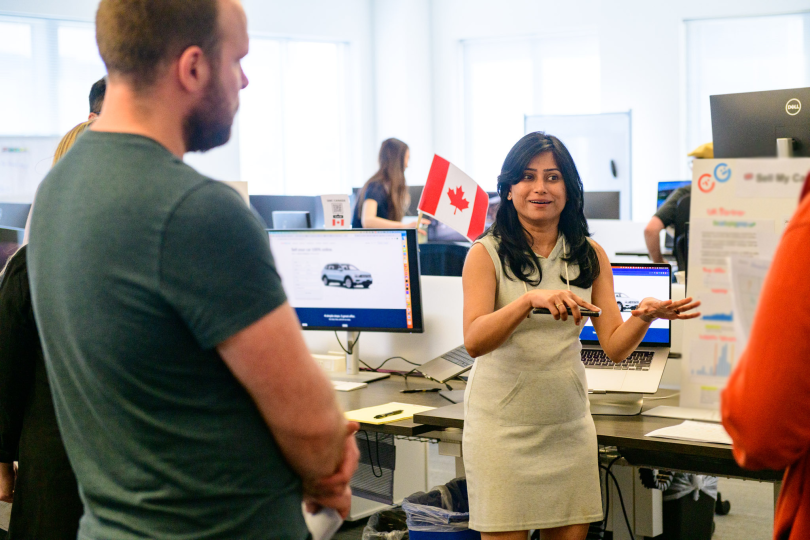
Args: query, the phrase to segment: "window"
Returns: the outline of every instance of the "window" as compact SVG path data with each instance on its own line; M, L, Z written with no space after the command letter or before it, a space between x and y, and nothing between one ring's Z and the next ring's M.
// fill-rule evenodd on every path
M593 35L573 32L563 34L510 40L480 40L463 42L465 143L465 168L486 190L493 191L503 160L509 150L524 133L524 116L534 114L584 114L600 112L600 63L598 39Z
M347 101L345 95L343 58L346 44L258 38L251 38L250 52L243 62L243 68L249 81L248 87L242 92L239 125L241 179L247 181L252 194L316 195L333 192L348 192L350 188L347 153Z
M60 136L87 118L89 112L88 95L92 84L103 76L106 71L97 49L93 24L17 17L0 17L0 79L3 83L0 87L0 135L9 136L31 135Z
M795 88L810 86L810 13L773 16L686 21L687 67L687 151L712 140L710 105L709 95Z

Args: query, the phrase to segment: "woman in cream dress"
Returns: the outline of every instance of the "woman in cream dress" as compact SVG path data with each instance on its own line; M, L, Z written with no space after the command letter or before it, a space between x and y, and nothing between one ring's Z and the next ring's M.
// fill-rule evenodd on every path
M583 186L570 155L558 138L535 132L522 138L509 152L497 182L501 202L494 225L471 249L464 268L464 335L467 351L477 359L467 387L463 449L470 501L470 527L481 532L484 539L524 540L529 529L540 529L542 539L585 539L589 523L603 519L595 432L589 409L585 373L580 358L581 307L603 312L592 320L601 345L610 358L620 362L635 349L655 318L684 319L699 315L685 312L699 305L690 298L676 302L646 298L625 322L614 300L612 269L603 248L590 240L583 209ZM548 308L550 315L530 315L533 308Z

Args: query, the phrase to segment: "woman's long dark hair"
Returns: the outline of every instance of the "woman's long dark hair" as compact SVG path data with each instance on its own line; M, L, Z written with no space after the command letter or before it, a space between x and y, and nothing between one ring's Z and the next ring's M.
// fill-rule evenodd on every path
M357 205L361 208L369 185L375 182L382 183L388 196L389 214L386 218L395 221L401 221L410 201L404 174L405 166L405 156L408 150L408 145L397 138L390 138L382 142L379 154L379 169L364 185L358 197Z
M485 234L492 234L499 242L498 253L507 270L506 274L509 279L517 279L538 286L542 279L542 272L538 258L532 249L531 236L520 222L513 201L507 198L511 187L520 182L532 159L544 152L551 152L562 175L566 191L567 202L560 216L559 229L565 237L568 249L568 256L562 258L566 263L575 262L579 268L579 275L569 283L580 288L589 288L601 272L596 251L588 240L590 234L584 212L583 185L571 155L561 141L555 137L541 132L534 132L526 135L517 142L507 155L498 178L497 190L501 200L492 228ZM536 269L537 280L529 279Z

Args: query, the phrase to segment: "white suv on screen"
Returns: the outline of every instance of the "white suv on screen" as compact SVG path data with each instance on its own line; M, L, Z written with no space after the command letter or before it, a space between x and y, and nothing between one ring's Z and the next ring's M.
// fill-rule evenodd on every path
M322 272L322 281L325 286L329 286L333 282L339 283L344 287L353 289L356 285L360 285L364 288L368 288L372 283L372 277L370 273L360 270L353 265L344 263L332 263L325 266Z
M618 307L620 311L633 310L638 308L640 301L632 298L627 295L627 294L619 292L615 292L615 297Z

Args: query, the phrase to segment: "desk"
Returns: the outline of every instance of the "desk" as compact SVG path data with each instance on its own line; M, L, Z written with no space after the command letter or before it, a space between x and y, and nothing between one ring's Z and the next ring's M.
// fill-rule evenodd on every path
M686 471L695 473L772 482L780 482L784 472L774 471L753 471L742 469L734 460L730 446L726 445L647 437L645 434L657 429L680 424L684 420L644 416L622 416L594 415L598 444L617 447L629 464L662 469ZM437 429L450 428L464 429L463 403L415 414L414 421ZM666 399L644 401L643 411L661 405L678 405L677 397L667 397L673 394L673 390L661 390L653 397Z
M380 405L394 401L436 407L442 407L451 403L436 393L425 393L403 394L399 390L408 389L446 388L444 386L420 377L405 377L393 374L391 378L369 383L368 387L350 392L336 392L339 405L346 411L372 406ZM406 496L418 491L428 490L427 465L427 447L424 440L407 440L399 439L395 442L397 449L397 467L394 473L394 500L397 504ZM377 432L406 438L419 437L433 430L433 435L439 435L432 426L419 424L411 420L384 424L361 424L361 429L372 433ZM388 506L358 497L353 497L349 521L366 517ZM465 383L453 380L450 385L455 389L465 388Z
M400 402L441 408L451 403L435 392L426 393L402 394L399 390L410 389L445 388L444 385L419 377L408 377L407 382L404 376L392 374L390 378L370 383L367 388L348 392L337 392L338 402L345 411L380 405L390 402ZM426 425L409 420L383 424L361 424L361 428L369 431L389 434L406 437L415 437L436 429L431 425ZM450 381L451 386L455 389L463 389L466 384L460 381Z
M743 469L734 460L730 446L726 445L647 437L644 435L656 429L679 424L684 420L644 416L619 416L595 415L594 420L599 445L616 446L619 453L632 467L645 467L770 482L774 483L774 508L778 498L783 472L775 471L751 471ZM423 412L414 416L414 422L432 426L437 429L451 429L451 440L461 440L457 433L464 428L463 403ZM678 406L678 399L672 390L660 390L654 397L659 399L645 401L642 411L661 405ZM623 491L627 490L632 492L636 474L622 475L617 474ZM457 471L463 471L461 459L457 457ZM613 537L630 538L623 531ZM649 504L640 512L649 511ZM618 514L614 514L614 525ZM614 505L613 512L618 512Z

